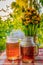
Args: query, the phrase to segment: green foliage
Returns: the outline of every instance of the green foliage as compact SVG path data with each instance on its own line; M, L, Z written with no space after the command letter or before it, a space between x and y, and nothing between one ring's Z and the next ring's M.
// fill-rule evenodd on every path
M43 7L43 0L40 0L40 1Z
M7 38L3 37L1 38L0 39L0 51L3 51L6 47L6 39Z
M10 33L13 29L23 29L22 26L21 21L17 21L19 20L13 18L13 19L12 21L9 17L8 19L4 21L0 19L0 51L5 49L6 45L6 38Z
M38 30L38 42L40 45L40 47L43 47L43 14L41 15L41 19L40 28Z
M11 13L9 18L7 20L3 21L0 16L0 51L4 50L6 46L6 38L10 33L13 29L23 29L22 22L20 18L21 14L21 9L19 7L15 6L15 8L17 9L13 10L13 13ZM14 4L13 3L13 5L14 5ZM18 8L16 8L16 7L17 7Z
M12 2L11 5L12 10L13 9L21 7L17 4L15 3L17 2Z
M10 33L13 28L13 26L10 19L8 19L5 21L4 22L1 18L0 20L0 50L4 50L5 48L6 42L6 38Z

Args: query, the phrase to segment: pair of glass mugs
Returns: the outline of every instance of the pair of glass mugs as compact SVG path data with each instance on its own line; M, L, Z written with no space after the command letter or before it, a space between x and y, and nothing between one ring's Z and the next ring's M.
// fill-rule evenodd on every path
M7 40L6 47L6 51L7 59L10 60L22 60L22 62L33 62L35 58L38 54L38 47L33 41L33 37L27 37L21 40L19 39L18 41L18 38L8 38Z

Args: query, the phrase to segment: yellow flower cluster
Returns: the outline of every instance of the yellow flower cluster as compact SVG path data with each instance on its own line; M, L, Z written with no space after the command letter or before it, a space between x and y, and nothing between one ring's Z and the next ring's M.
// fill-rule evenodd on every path
M24 25L28 25L29 23L34 24L39 24L40 22L40 16L36 10L32 8L28 8L28 10L27 8L24 14L24 17L22 19Z

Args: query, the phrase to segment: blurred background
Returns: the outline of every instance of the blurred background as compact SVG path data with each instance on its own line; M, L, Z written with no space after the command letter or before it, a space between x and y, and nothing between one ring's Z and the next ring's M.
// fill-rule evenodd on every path
M22 20L21 19L23 15L24 8L27 8L27 6L29 3L29 1L31 2L32 1L34 4L31 5L34 6L39 13L41 18L40 21L41 21L40 26L38 29L37 38L36 36L36 41L39 46L39 48L43 48L43 0L5 0L0 0L0 52L4 51L6 47L6 37L9 36L10 32L14 29L18 29L19 31L19 29L23 31L24 29L23 25L22 24Z

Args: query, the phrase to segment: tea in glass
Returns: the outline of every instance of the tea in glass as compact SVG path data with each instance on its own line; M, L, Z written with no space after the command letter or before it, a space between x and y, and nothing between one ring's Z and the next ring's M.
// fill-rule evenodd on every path
M20 48L19 43L17 39L14 39L14 42L11 38L11 40L7 41L6 46L6 51L7 59L11 60L15 60L19 59L20 55Z

